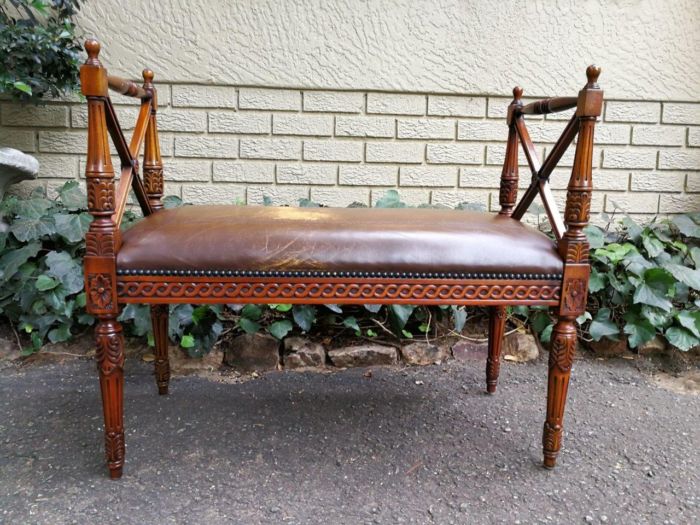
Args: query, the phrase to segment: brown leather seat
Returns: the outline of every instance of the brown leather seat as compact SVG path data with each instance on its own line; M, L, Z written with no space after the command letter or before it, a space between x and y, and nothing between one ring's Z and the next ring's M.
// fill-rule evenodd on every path
M513 219L493 214L437 209L379 209L224 206L187 206L174 209L165 209L145 218L123 234L123 244L116 259L119 273L165 272L216 271L215 273L244 270L289 271L426 273L491 274L486 277L521 277L525 274L561 274L564 265L552 241L542 233Z

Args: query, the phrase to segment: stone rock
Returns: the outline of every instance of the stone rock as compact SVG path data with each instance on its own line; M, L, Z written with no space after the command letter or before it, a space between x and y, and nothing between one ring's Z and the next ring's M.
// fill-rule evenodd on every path
M614 341L607 338L603 338L599 341L590 341L589 346L598 357L612 357L619 356L625 353L628 349L627 339L623 337L618 341Z
M39 170L39 163L37 159L18 150L10 148L0 148L0 200L1 200L7 187L11 184L24 180L27 180L36 178Z
M328 355L333 365L337 367L358 367L380 365L390 365L397 364L398 360L398 353L397 349L392 347L379 345L363 345L359 346L347 347L330 350Z
M467 340L462 340L453 345L452 349L452 353L455 359L461 361L485 361L488 355L488 345L486 341L482 342L478 342Z
M279 362L279 341L273 337L265 334L246 334L240 335L234 338L229 342L224 350L224 362L228 365L243 371L262 371L275 369Z
M529 333L515 332L504 338L502 353L505 360L516 362L528 362L536 359L539 355L539 348L535 337Z
M638 354L643 355L649 355L666 352L667 346L666 342L664 338L658 335L657 335L649 341L638 347L637 350Z
M428 365L446 360L449 356L449 348L444 346L440 347L424 342L414 342L401 348L401 355L404 361L410 365Z
M194 358L190 357L179 346L169 345L169 360L171 373L174 375L185 375L201 371L208 371L217 370L221 367L223 360L223 353L218 346L212 349L211 351L200 358L196 357Z
M283 359L284 367L290 369L309 367L325 367L326 353L324 346L320 343L314 342L302 337L289 337L284 340L284 350Z

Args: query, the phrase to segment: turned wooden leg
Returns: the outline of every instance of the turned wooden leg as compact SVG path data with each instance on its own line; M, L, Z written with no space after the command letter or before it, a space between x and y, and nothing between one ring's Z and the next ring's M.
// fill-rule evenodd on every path
M99 316L95 334L97 350L96 354L103 405L106 456L111 479L121 478L125 454L125 449L123 419L123 383L124 343L121 325L116 320L116 316Z
M500 357L504 333L506 314L506 306L496 306L490 308L489 336L488 345L488 355L486 367L487 392L491 394L495 393L500 369Z
M164 395L168 394L168 388L170 376L170 372L168 352L168 329L169 309L168 305L155 305L151 307L151 316L154 336L155 352L154 369L155 367L155 376L159 394Z
M561 317L553 330L551 347L549 357L549 371L546 421L544 425L543 438L544 466L548 468L554 468L561 445L563 429L563 419L570 375L576 346L577 334L575 322L573 317Z

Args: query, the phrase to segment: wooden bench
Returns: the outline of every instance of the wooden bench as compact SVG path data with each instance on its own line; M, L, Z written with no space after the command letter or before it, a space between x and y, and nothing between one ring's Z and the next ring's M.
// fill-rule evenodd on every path
M577 337L576 317L585 311L589 271L589 246L583 229L588 223L592 189L591 169L594 125L602 107L603 93L597 84L600 68L587 67L587 82L576 97L547 99L523 105L521 88L516 87L507 114L508 137L499 195L500 213L494 214L435 209L312 209L236 206L191 206L163 210L163 172L157 132L157 94L151 70L143 71L144 86L108 75L98 59L100 45L93 39L84 44L89 57L79 72L88 107L88 146L86 168L88 207L94 219L86 235L85 278L88 311L96 317L97 360L104 411L106 455L111 478L121 477L124 461L123 388L123 331L117 319L122 303L150 303L155 341L155 374L159 394L168 394L168 305L176 303L247 303L479 305L490 307L489 350L486 368L487 391L495 393L507 305L545 305L554 308L559 319L553 330L550 354L546 418L543 435L544 466L554 467L561 443L564 408ZM577 110L543 163L538 158L523 117L573 109ZM563 221L558 214L548 180L557 163L578 135ZM129 143L123 134L108 93L109 89L141 99L140 113ZM537 194L542 198L556 242L520 221ZM119 229L131 188L146 218L124 233ZM518 203L518 142L522 145L532 180ZM120 182L115 188L115 174L110 157L110 136L120 160ZM139 174L139 157L143 146L142 180Z

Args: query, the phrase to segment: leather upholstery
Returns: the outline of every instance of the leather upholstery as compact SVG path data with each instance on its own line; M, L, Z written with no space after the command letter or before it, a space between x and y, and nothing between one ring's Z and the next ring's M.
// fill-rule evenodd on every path
M123 242L117 257L117 269L122 270L315 270L327 271L444 272L541 273L561 274L564 265L552 241L542 233L513 219L493 214L453 210L417 208L408 209L310 208L232 206L187 206L161 210L139 222L123 234Z

